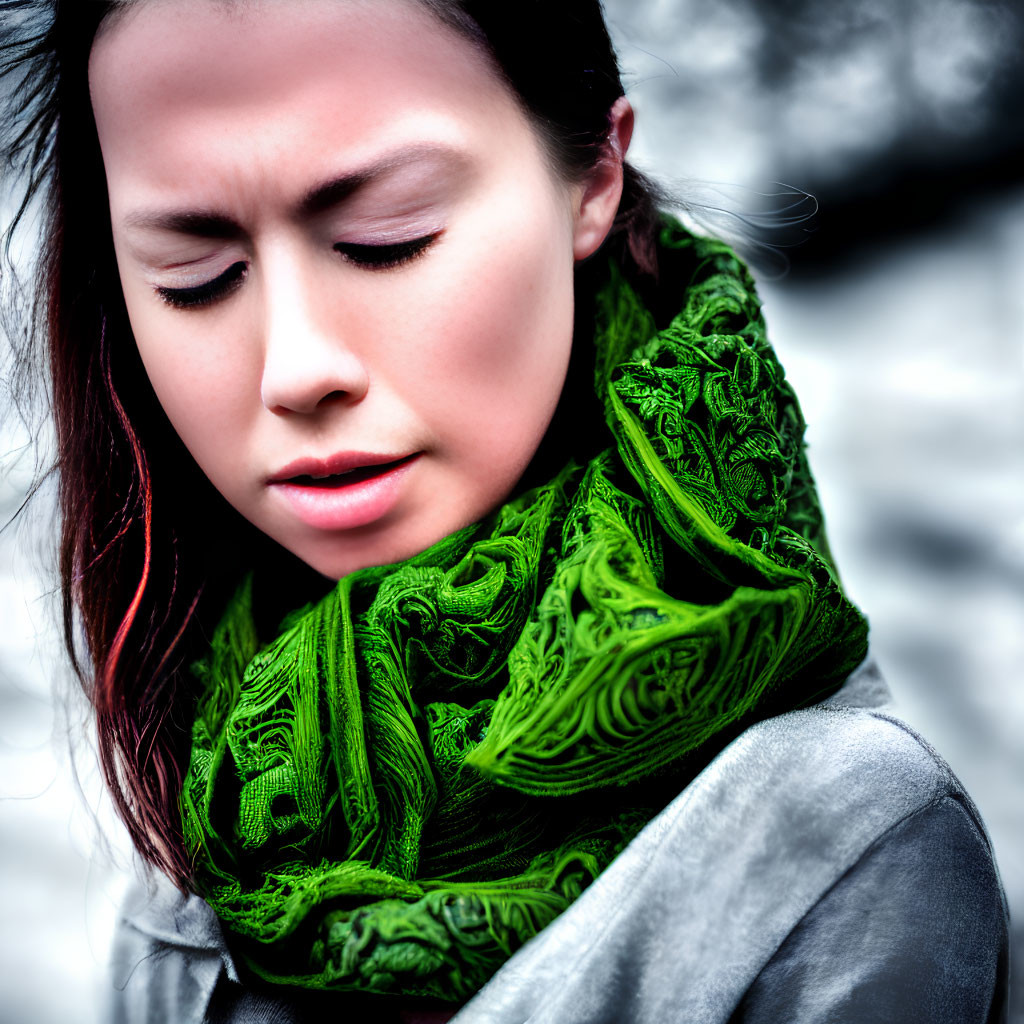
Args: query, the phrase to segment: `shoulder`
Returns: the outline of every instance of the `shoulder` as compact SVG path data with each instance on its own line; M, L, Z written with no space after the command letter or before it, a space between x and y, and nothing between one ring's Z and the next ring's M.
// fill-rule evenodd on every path
M674 831L683 828L693 844L708 851L705 868L719 867L719 874L767 869L769 853L774 872L801 876L809 898L814 894L812 882L826 888L861 856L868 847L906 818L943 799L957 800L987 848L991 849L981 817L956 775L930 744L895 713L889 692L872 662L866 662L829 701L757 722L731 741L639 837L642 844L658 843Z
M983 955L991 992L995 971L995 950L1005 936L1005 905L985 829L965 790L942 759L923 738L893 713L885 685L868 663L829 701L757 723L739 736L714 759L558 920L518 953L457 1017L459 1024L512 1021L527 1011L538 1024L582 1024L602 1020L646 1024L671 1018L725 1023L767 966L819 907L822 921L839 921L834 908L844 905L849 912L839 938L856 939L872 906L886 905L894 919L917 915L925 941L934 922L970 917L979 906L992 942ZM853 965L871 963L871 949L837 951ZM814 939L800 948L809 962L823 961ZM932 930L931 948L941 959L948 937ZM888 875L893 863L904 863L907 870L899 884ZM930 906L912 903L919 891L932 894ZM773 1019L819 1020L790 1014L790 1007ZM794 994L782 973L781 992ZM963 856L981 868L965 869ZM831 991L819 978L816 992ZM855 888L858 898L842 901Z
M1009 960L1008 916L998 874L985 840L961 802L946 795L902 819L874 843L805 914L747 989L728 1024L773 1024L780 1020L798 1020L805 1024L854 1024L868 1020L882 1024L957 1022L961 1024L1006 1024Z
M896 713L875 667L868 662L833 697L822 703L758 722L746 730L709 764L680 797L688 818L704 821L711 832L727 827L720 814L724 807L743 819L745 832L763 828L798 859L830 858L836 868L845 869L868 845L907 816L945 797L958 800L987 841L981 817L958 778L934 748Z
M899 717L875 666L868 661L829 701L756 723L725 749L666 811L668 825L686 828L709 852L701 867L722 904L752 900L760 927L775 939L789 935L802 919L829 896L833 909L841 901L835 894L855 888L868 899L886 900L893 913L954 917L970 902L987 907L988 920L998 927L1006 918L1006 904L990 838L978 809L950 766L923 736ZM787 894L783 902L765 894L769 886ZM931 887L928 901L919 894Z
M687 911L689 934L699 938L700 959L693 970L717 970L720 963L732 963L734 982L753 979L807 916L826 901L830 912L856 887L861 907L884 903L893 915L952 922L967 906L983 912L993 934L1005 928L1005 902L989 838L979 812L959 779L931 744L896 714L888 692L872 663L867 663L827 702L758 722L725 748L640 837L641 845L650 844L666 891L678 892ZM946 940L934 931L936 948Z
M154 1020L204 1021L209 1001L223 974L237 980L237 975L214 912L199 896L182 894L163 876L154 872L145 879L139 878L131 887L124 902L116 929L111 959L110 1019L126 1023Z
M301 1024L308 1019L294 1000L242 984L213 908L197 895L181 893L163 876L155 872L138 880L128 892L116 930L111 960L111 987L104 1019L127 1024L173 1021L177 1024Z
M831 880L825 871L818 879L824 885L752 981L729 1024L760 1024L788 1018L811 1024L843 1024L866 1020L882 1022L995 1022L1005 1020L1008 979L1008 909L991 842L977 808L952 770L926 739L895 714L889 701L855 699L873 680L863 676L828 702L764 722L742 735L733 754L739 764L773 764L785 785L765 810L749 809L764 836L814 876L820 851L832 860Z
M341 996L334 992L305 992L258 985L249 978L242 982L214 910L200 896L180 892L163 876L155 872L135 883L127 895L116 930L111 961L111 987L103 1019L123 1024L153 1024L173 1021L177 1024L308 1024L338 1015L360 1019L390 1020L377 1013L369 1014L358 996Z

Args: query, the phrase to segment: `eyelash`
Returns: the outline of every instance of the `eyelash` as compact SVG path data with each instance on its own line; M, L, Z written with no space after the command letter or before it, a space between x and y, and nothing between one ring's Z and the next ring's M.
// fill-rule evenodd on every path
M192 308L206 305L227 295L241 284L247 273L248 267L245 262L239 261L232 265L223 273L215 279L196 286L185 288L170 288L159 285L156 289L158 295L167 303L177 308Z
M392 269L412 261L424 253L440 234L436 233L415 239L381 245L353 243L336 243L333 248L348 261L362 268L376 271ZM173 288L158 286L155 290L165 302L177 308L188 309L207 305L227 295L238 287L247 275L248 265L242 260L231 266L217 278L199 285L186 288Z
M410 240L380 245L349 243L336 243L333 248L349 261L363 267L382 270L389 269L411 261L423 253L439 237L437 233Z

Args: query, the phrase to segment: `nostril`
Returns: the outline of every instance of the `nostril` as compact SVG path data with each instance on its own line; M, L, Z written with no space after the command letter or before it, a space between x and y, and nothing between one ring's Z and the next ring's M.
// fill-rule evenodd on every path
M321 405L328 404L332 402L347 399L348 393L342 390L333 390L322 398L318 404Z

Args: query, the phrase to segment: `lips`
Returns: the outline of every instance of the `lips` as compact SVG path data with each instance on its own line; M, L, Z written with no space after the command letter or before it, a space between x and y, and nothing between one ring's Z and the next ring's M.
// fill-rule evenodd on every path
M350 469L332 473L300 473L287 478L283 481L297 486L333 489L345 487L371 479L390 472L416 457L416 454L384 463L360 465Z
M367 526L387 517L401 501L403 480L423 453L419 452L403 455L351 452L344 452L324 459L301 459L287 465L269 480L270 490L279 496L293 515L315 530L337 531Z
M339 478L349 479L350 474L361 473L370 474L379 473L416 457L419 453L404 455L384 454L350 451L338 453L322 459L312 457L295 460L270 477L269 483L299 482L305 485L320 484L324 481ZM354 475L349 482L355 482Z

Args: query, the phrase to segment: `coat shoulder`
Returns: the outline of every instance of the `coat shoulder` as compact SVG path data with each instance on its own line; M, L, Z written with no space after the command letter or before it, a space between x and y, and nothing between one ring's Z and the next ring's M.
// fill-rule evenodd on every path
M727 1021L746 990L798 925L874 848L902 846L901 822L936 821L940 839L949 821L941 810L952 800L967 811L983 849L991 847L979 815L956 776L930 744L896 714L887 688L869 662L827 701L755 723L728 744L634 840L563 915L515 955L457 1016L459 1024L504 1024L527 1018L539 1024L650 1024L665 1020Z
M943 757L918 731L901 718L875 668L870 662L828 701L760 721L746 730L710 763L697 781L697 795L717 804L725 790L747 804L746 811L767 825L772 818L802 827L809 836L820 829L836 836L845 836L851 847L864 847L906 817L935 802L951 797L961 804L990 849L991 844L980 814L965 788Z

